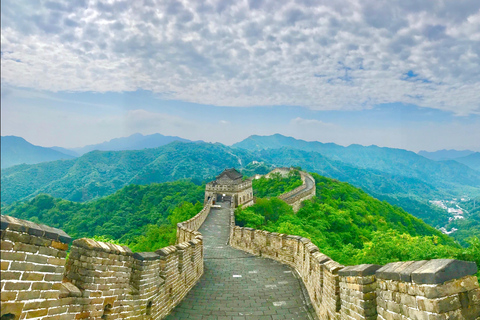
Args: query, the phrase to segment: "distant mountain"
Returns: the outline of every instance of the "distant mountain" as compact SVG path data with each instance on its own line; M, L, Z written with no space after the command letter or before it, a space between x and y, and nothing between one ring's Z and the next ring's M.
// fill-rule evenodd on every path
M300 150L286 147L252 152L247 150L228 147L221 144L173 142L160 148L126 151L93 151L73 160L48 162L31 165L21 165L1 171L1 196L2 206L16 201L30 199L42 193L68 200L81 202L98 198L111 194L129 184L148 184L154 182L165 182L183 179L192 179L198 183L212 179L226 168L235 167L250 175L268 172L272 165L279 166L300 166L305 170L319 173L325 176L348 182L363 189L372 195L400 206L434 226L445 224L448 217L432 211L425 199L443 198L449 195L447 191L420 178L408 177L398 173L390 173L375 169L365 169L327 157L318 152ZM459 163L454 164L475 173L480 185L480 174ZM480 188L469 187L480 194ZM422 159L441 165L436 162L417 156Z
M150 135L145 136L139 133L137 133L128 137L116 138L99 144L89 145L82 147L69 149L80 155L87 153L94 150L105 151L137 150L141 150L147 148L156 148L170 143L174 141L187 142L192 142L189 140L185 139L175 136L165 136L158 133Z
M479 172L452 160L441 162L434 161L407 150L373 146L352 145L345 147L331 143L309 142L288 137L278 134L270 136L252 136L232 146L252 151L275 149L283 147L319 153L331 160L337 160L358 168L380 171L389 174L406 178L414 178L427 184L454 193L461 193L466 191L465 187L480 188L480 176Z
M476 152L474 153L464 157L458 158L455 159L455 161L466 165L475 170L480 171L480 152Z
M37 146L30 143L21 137L13 136L1 136L1 169L21 164L36 164L42 162L64 159L70 159L74 158L73 156L48 148Z
M233 167L240 168L256 159L250 152L242 150L234 150L221 144L189 143L174 142L160 148L125 151L93 151L75 159L64 161L58 161L19 166L2 170L1 175L1 200L3 205L19 200L31 198L41 193L46 193L52 196L74 201L86 201L108 195L129 184L148 184L154 182L166 182L184 179L193 179L198 182L213 178L226 168Z
M79 155L78 153L72 150L61 147L54 146L49 148L59 152L69 155L73 156L74 157L78 157Z
M448 160L452 160L458 158L467 156L474 153L474 151L468 150L460 150L462 151L450 149L452 150L450 150L442 149L444 150L440 150L433 152L424 151L424 150L418 152L418 154L426 158L437 161Z

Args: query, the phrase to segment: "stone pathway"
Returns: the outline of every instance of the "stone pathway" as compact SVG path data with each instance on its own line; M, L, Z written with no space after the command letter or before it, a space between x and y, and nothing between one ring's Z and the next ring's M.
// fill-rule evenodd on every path
M213 208L200 230L204 237L205 272L201 279L166 319L270 319L315 319L308 310L302 282L294 276L293 271L290 267L269 259L254 256L248 253L232 248L226 244L228 240L229 232L230 209L226 208L226 204L221 204L223 208Z

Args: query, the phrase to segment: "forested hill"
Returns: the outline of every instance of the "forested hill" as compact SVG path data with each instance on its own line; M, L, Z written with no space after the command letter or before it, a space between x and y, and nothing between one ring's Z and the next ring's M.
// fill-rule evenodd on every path
M218 144L174 142L168 145L153 149L147 149L135 151L93 151L73 160L49 162L32 165L22 165L2 170L1 180L2 185L1 192L2 204L8 204L18 200L27 199L41 193L45 193L57 197L74 201L85 201L108 195L129 184L144 184L174 181L187 178L199 182L210 179L226 168L233 167L241 167L257 159L252 153L242 150L232 150L228 147Z
M339 161L360 168L377 170L394 175L418 179L438 188L460 192L469 187L480 188L480 172L460 163L453 161L433 161L408 150L371 146L351 145L347 147L340 146L333 143L308 142L276 134L271 136L252 136L234 145L232 147L253 151L269 150L273 149L288 148L312 152L317 152L330 159Z
M278 199L258 199L255 205L246 209L238 208L235 213L237 225L287 234L302 236L311 239L314 244L318 246L321 252L328 255L333 259L343 264L350 265L365 263L385 264L389 262L441 258L455 258L480 262L480 242L478 238L472 238L470 246L466 249L460 248L449 236L445 235L399 208L373 198L361 190L348 184L313 173L316 183L316 196L310 200L305 201L299 211L295 214L290 206Z
M226 168L234 167L249 175L268 172L272 165L279 166L298 166L325 176L348 182L366 191L372 195L400 206L434 226L444 226L448 221L447 213L431 207L427 201L436 198L445 198L453 194L452 189L446 189L432 181L427 173L421 178L410 177L374 169L359 168L354 165L331 159L317 152L289 148L271 149L254 152L225 146L221 144L175 142L158 148L133 151L94 151L72 160L48 162L32 165L21 165L1 170L1 195L2 207L16 201L30 199L41 193L68 200L81 202L99 198L111 194L129 184L145 184L190 179L197 183L209 181ZM480 193L480 188L462 186L470 191Z
M16 203L2 209L2 214L9 215L62 229L74 238L98 236L107 239L112 239L128 245L135 251L152 251L174 243L175 237L176 223L187 220L197 214L203 206L204 186L199 186L189 182L180 181L158 184L150 184L146 186L132 185L125 187L113 194L87 203L77 203L45 195L39 195L29 201Z

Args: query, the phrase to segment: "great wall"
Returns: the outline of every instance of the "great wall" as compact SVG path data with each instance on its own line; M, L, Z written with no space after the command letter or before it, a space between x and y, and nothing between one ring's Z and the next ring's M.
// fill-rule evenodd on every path
M374 265L343 266L323 254L309 239L236 226L232 206L252 204L251 183L242 181L243 185L235 190L230 186L213 185L218 192L206 191L204 208L193 218L177 225L177 244L152 252L132 253L129 248L84 238L73 240L62 230L2 215L1 222L1 320L14 319L268 319L416 320L480 319L480 288L476 277L477 267L473 262L444 259L390 263L384 266ZM312 176L302 172L302 186L281 197L297 210L301 202L315 195L315 184ZM240 184L239 176L231 176ZM231 194L225 192L230 188Z

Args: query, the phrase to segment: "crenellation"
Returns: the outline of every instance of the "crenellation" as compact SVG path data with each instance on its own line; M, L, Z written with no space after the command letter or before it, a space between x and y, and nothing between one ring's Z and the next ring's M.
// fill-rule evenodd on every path
M470 262L446 259L423 261L395 262L383 266L367 264L345 267L322 253L310 240L306 238L235 226L233 210L231 216L230 245L235 248L276 260L293 267L302 280L309 295L313 307L319 319L344 319L365 320L382 319L389 320L426 319L475 319L480 316L480 290L477 278L473 275L477 270L475 264Z
M203 239L198 230L209 213L211 201L194 217L178 225L177 244L152 252L132 253L128 247L82 238L72 242L68 261L66 258L71 238L61 230L2 215L1 220L2 231L1 250L1 297L2 305L1 314L14 314L16 319L40 318L45 319L113 319L117 318L132 319L160 319L165 317L184 297L200 278L203 273Z

